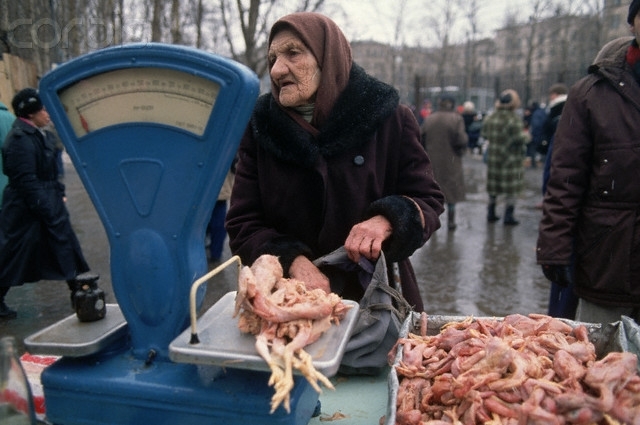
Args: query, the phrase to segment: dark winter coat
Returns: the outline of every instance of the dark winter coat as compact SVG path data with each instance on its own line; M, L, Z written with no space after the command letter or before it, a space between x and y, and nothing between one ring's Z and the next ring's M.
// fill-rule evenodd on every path
M436 180L440 186L444 194L446 202L454 204L465 200L465 191L462 158L467 147L468 138L465 128L463 117L456 111L444 111L440 110L433 113L425 119L421 127L423 142L431 162Z
M544 139L547 145L546 157L543 172L542 196L544 196L550 173L553 145L556 130L561 117L564 106L566 102L567 95L559 95L550 106L548 114L544 126Z
M313 260L334 250L343 245L353 225L375 215L382 214L392 222L393 234L382 247L388 263L399 262L404 296L418 311L423 308L415 276L408 257L423 244L440 225L439 216L443 211L443 195L434 179L429 159L420 143L419 127L411 111L398 103L398 93L391 87L368 76L361 67L353 65L348 84L316 137L304 130L276 103L271 93L259 98L247 131L239 147L236 177L226 223L232 252L239 255L244 263L251 264L259 255L267 253L279 256L286 274L295 256L304 255ZM421 209L425 223L423 227L417 206Z
M68 212L64 203L64 187L58 180L55 142L50 133L43 133L37 128L18 118L14 123L2 147L3 172L8 176L8 183L4 190L2 209L0 213L0 286L14 286L41 280L69 280L75 278L77 274L90 270L81 252L78 241L71 227Z
M540 224L537 248L538 264L569 265L575 254L575 290L578 296L597 304L624 307L640 307L640 189L638 182L640 163L640 85L636 82L625 57L631 38L614 40L603 48L589 70L589 75L577 83L571 88L555 135L550 176L543 205L543 217Z

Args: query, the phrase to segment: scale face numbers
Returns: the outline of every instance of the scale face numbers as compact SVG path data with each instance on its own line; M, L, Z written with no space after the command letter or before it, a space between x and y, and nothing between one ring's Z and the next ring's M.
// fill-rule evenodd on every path
M91 76L62 89L58 94L63 105L72 128L78 138L99 129L122 123L157 123L179 128L199 136L203 135L220 89L219 85L213 81L184 72L167 68L141 67L114 70Z

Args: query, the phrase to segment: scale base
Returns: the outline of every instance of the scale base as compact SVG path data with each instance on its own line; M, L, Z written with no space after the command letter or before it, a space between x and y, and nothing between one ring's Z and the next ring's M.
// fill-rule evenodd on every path
M269 374L264 372L157 361L148 366L126 352L107 357L97 356L78 358L63 357L44 371L41 379L45 395L47 421L56 425L136 425L140 424L167 425L221 425L238 424L267 425L306 425L312 417L320 395L301 376L294 376L295 383L290 400L291 413L287 413L281 405L273 414L269 414L273 389L267 385Z

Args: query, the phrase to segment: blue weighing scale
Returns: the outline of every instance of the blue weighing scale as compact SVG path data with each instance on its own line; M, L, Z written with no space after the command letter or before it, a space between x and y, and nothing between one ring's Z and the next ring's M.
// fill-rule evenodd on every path
M216 361L202 361L201 353L183 349L174 362L168 346L189 326L190 290L194 281L208 272L203 233L259 92L258 78L248 68L218 56L190 48L158 44L134 44L101 50L72 60L45 75L40 82L40 94L106 230L110 246L112 285L118 304L109 304L105 320L83 324L73 315L24 340L28 351L62 356L42 374L48 421L57 425L103 424L107 425L308 424L320 396L301 376L295 376L295 386L291 393L291 414L280 407L271 415L269 411L273 389L267 385L269 373L265 371L220 366ZM198 291L199 303L205 291Z

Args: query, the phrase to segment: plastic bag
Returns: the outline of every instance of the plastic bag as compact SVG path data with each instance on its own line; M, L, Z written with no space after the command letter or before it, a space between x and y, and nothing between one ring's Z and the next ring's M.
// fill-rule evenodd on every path
M337 267L343 270L357 270L361 282L366 288L363 296L359 303L359 311L354 328L345 350L339 369L339 373L354 375L377 375L388 367L388 353L397 341L401 327L406 318L411 312L411 308L398 289L392 287L389 283L386 261L383 252L375 265L363 257L357 265L348 258L345 249L342 247L337 250L318 259L313 263L322 270L328 266Z

